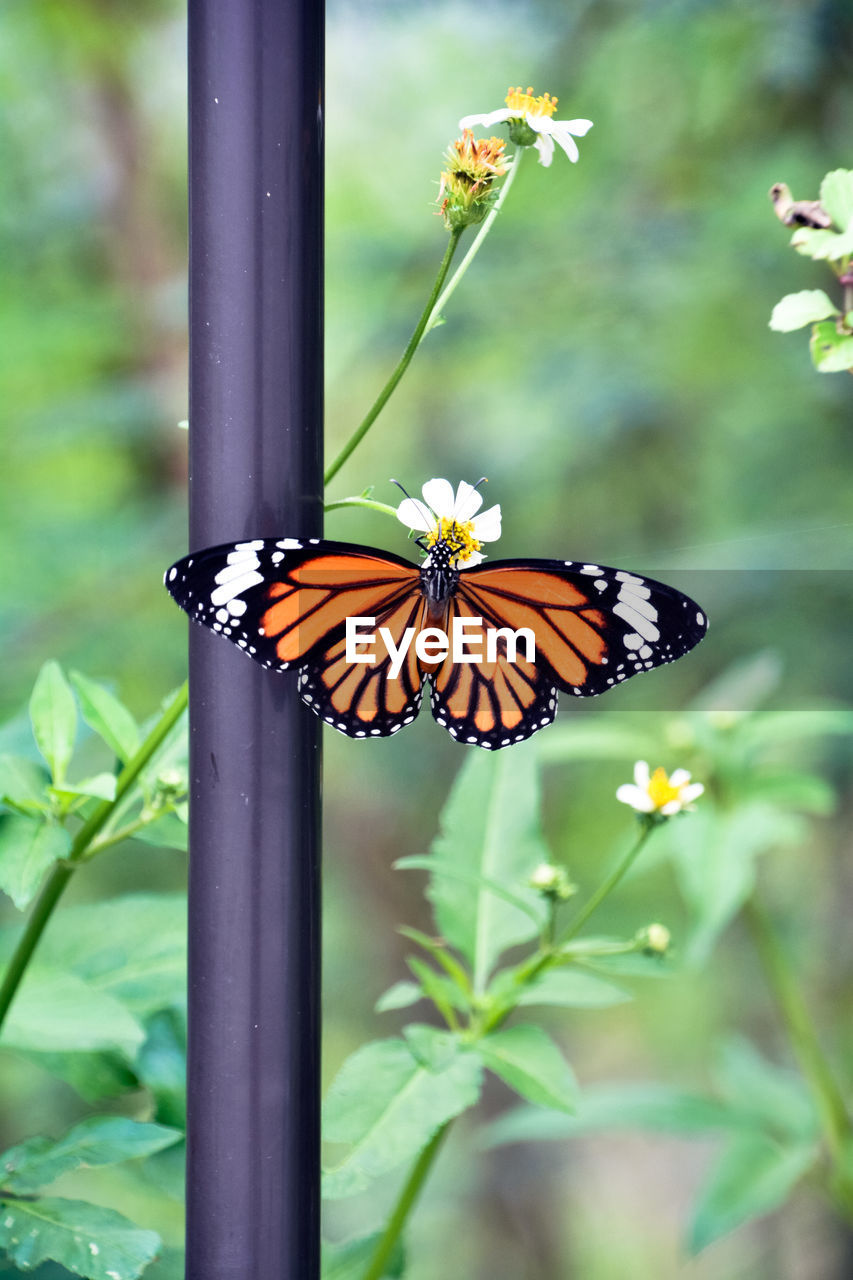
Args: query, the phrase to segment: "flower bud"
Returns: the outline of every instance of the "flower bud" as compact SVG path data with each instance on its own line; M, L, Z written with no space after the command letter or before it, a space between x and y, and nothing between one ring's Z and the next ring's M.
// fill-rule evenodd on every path
M442 172L438 199L447 230L458 230L482 222L497 198L497 193L494 189L494 179L506 173L505 145L502 139L494 137L487 139L475 139L470 129L465 129L461 138L452 143L445 156L445 168Z
M572 883L563 867L542 862L535 870L529 879L529 886L548 898L558 901L565 901L574 895L577 891L577 887Z
M668 952L671 941L671 934L667 927L659 923L654 923L637 932L637 940L647 954L662 956Z

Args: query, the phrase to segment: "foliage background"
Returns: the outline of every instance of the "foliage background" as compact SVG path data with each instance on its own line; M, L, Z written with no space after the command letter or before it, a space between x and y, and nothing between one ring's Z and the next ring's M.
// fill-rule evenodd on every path
M488 499L504 506L503 555L558 555L666 573L706 602L714 629L695 659L637 682L576 715L681 705L737 659L763 654L738 697L785 709L849 695L849 595L842 584L852 548L853 451L848 378L814 374L801 335L771 335L766 320L780 294L814 286L813 267L789 252L765 194L777 179L812 197L826 169L848 166L853 86L853 19L842 1L527 3L334 3L328 26L327 427L330 457L370 403L407 338L445 244L433 207L441 156L460 115L498 107L510 82L558 93L563 115L594 119L579 165L527 163L488 244L366 444L333 485L332 497L375 484L377 498L394 502L390 473L415 487L432 474L489 479ZM5 461L0 476L0 621L4 638L0 709L15 718L44 657L111 679L140 716L183 677L185 624L160 587L161 572L185 547L185 378L184 28L175 0L14 0L0 10L0 270L0 395ZM456 1272L467 1277L769 1277L802 1280L848 1274L852 1245L810 1196L685 1263L677 1237L714 1145L623 1134L481 1155L460 1126L414 1224L415 1280L441 1271L452 1232ZM373 1001L403 970L395 922L427 925L414 877L389 871L395 856L424 851L462 752L425 717L397 741L367 745L327 738L325 1050L329 1074L376 1026ZM723 1029L736 1025L780 1055L772 1015L735 928L702 971L646 986L636 1004L554 1022L582 1080L654 1078L702 1086ZM823 993L818 1015L849 1051L850 968L843 903L850 888L848 758L839 744L823 749L817 762L841 793L836 815L811 825L808 844L775 860L768 874L779 901L802 909L788 920L807 984ZM547 830L575 878L588 885L625 829L612 797L625 765L576 763L548 772ZM2 1144L65 1127L84 1112L78 1095L11 1055L2 1060ZM183 859L169 851L132 843L81 874L68 899L85 902L128 890L183 886ZM616 898L607 924L627 930L661 917L678 933L684 915L666 865L648 866ZM337 511L327 522L331 536L403 549L402 535L379 517ZM180 1226L117 1203L175 1243ZM3 746L24 740L27 725L13 720ZM509 1097L494 1084L488 1108L497 1115ZM462 1210L474 1225L455 1235Z

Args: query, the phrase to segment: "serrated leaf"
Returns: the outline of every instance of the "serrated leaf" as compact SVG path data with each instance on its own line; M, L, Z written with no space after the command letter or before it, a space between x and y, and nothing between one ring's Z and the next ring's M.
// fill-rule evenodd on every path
M136 1280L158 1251L161 1242L156 1233L138 1228L122 1215L112 1210L80 1201L55 1198L45 1198L29 1201L0 1201L0 1244L21 1269L30 1270L46 1260L55 1260L77 1275L93 1280Z
M87 723L107 744L123 763L127 763L140 747L140 731L135 719L125 706L104 686L76 671L72 671L69 678L77 693L82 714Z
M335 1243L322 1241L321 1280L362 1280L367 1265L371 1260L382 1237L380 1231L367 1236L343 1242ZM382 1280L398 1280L403 1276L404 1262L404 1252L399 1239L383 1272Z
M9 802L16 806L22 805L33 809L46 807L48 803L45 792L50 779L45 769L34 761L10 754L1 754L0 759L0 803Z
M533 983L524 988L517 1003L526 1006L553 1005L574 1008L603 1008L631 1001L632 996L622 988L599 977L570 968L554 968L547 971Z
M486 1066L523 1097L538 1105L568 1112L575 1111L577 1099L577 1084L572 1071L561 1051L551 1038L537 1026L523 1024L494 1032L476 1043L475 1047Z
M692 1253L697 1253L711 1243L745 1223L778 1209L786 1200L799 1180L804 1176L816 1159L816 1151L812 1144L783 1147L760 1135L746 1134L737 1138L724 1152L699 1197L690 1231L689 1246Z
M824 321L814 326L810 344L812 361L818 371L827 373L847 371L853 367L853 335L839 331L835 323L831 321Z
M429 965L415 957L407 957L407 964L418 981L424 993L446 1017L448 1009L465 1010L470 1009L470 1004L465 995L451 979L434 971Z
M425 994L418 984L408 981L401 981L392 985L377 1001L374 1007L377 1013L385 1012L408 1007L425 998Z
M527 903L534 914L543 912L540 897L524 886L537 865L550 859L539 826L540 790L535 748L516 747L512 752L471 753L459 773L441 815L441 832L430 850L437 863L451 864L456 870L497 883ZM436 870L431 878L428 894L433 903L440 933L471 963L474 989L481 993L497 958L506 948L534 937L538 928L529 916L482 885L473 888Z
M481 1067L478 1057L469 1051L457 1054L445 1071L431 1072L415 1059L404 1040L392 1039L368 1044L351 1056L344 1064L331 1087L324 1104L323 1136L328 1142L349 1144L350 1150L340 1162L324 1174L323 1193L326 1198L338 1198L361 1192L377 1177L414 1158L442 1125L474 1104L480 1095Z
M72 691L59 664L51 659L42 667L34 685L29 704L30 717L37 746L50 768L53 781L58 784L62 782L73 752L77 722L77 708Z
M847 229L853 219L853 170L837 169L826 174L822 181L820 191L820 202L832 219L835 226L842 230Z
M781 332L790 332L839 314L839 310L824 291L819 289L802 291L784 296L774 307L769 324L770 329Z
M18 909L23 910L35 896L43 876L57 861L66 857L71 847L71 837L64 828L47 819L13 814L2 814L0 818L0 889L10 897Z
M2 1042L5 1046L40 1051L48 1051L117 1049L132 1054L145 1037L142 1027L124 1005L105 992L97 990L73 973L40 967L29 970L11 1006L3 1031Z
M176 809L175 811L166 812L133 834L133 839L157 847L171 848L186 851L188 847L188 829L186 819L181 817Z
M409 1024L402 1031L412 1054L419 1063L434 1072L441 1072L447 1069L460 1050L459 1040L453 1033L427 1024Z
M0 1153L0 1181L4 1190L26 1195L50 1184L69 1171L82 1167L106 1166L144 1157L177 1143L183 1136L182 1131L155 1124L143 1123L119 1116L93 1116L76 1125L57 1141L42 1137L29 1139Z

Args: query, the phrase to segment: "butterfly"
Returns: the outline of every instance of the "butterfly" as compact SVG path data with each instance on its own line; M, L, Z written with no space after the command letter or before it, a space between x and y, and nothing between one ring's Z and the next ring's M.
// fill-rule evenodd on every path
M351 738L383 737L395 733L416 718L427 687L434 717L459 742L495 750L522 741L555 719L559 689L579 697L600 694L637 674L682 657L701 640L708 626L703 612L689 597L663 584L623 570L559 560L507 559L467 569L458 565L459 545L440 528L423 565L366 546L314 539L258 539L216 546L181 559L164 576L169 593L191 618L227 638L259 664L276 671L295 671L302 701L327 722Z

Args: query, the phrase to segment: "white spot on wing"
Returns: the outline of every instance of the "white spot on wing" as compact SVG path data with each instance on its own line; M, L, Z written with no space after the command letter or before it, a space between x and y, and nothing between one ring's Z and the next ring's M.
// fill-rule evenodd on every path
M216 607L226 604L245 591L262 582L263 578L261 574L253 572L243 573L240 577L224 582L213 591L210 598L211 604Z
M286 538L277 542L276 546L284 550L296 550L302 548L302 542L296 539L290 538Z

